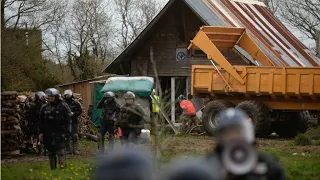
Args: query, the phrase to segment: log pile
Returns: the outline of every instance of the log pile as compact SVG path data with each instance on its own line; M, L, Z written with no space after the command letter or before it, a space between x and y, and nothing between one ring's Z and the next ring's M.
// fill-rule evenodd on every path
M27 113L29 109L33 104L34 100L34 93L27 93L21 94L14 91L9 91L7 92L1 92L1 141L1 153L4 155L16 155L22 152L30 153L35 151L35 146L32 138L29 132L28 126ZM79 136L82 137L88 134L95 134L91 127L90 120L83 106L83 102L80 94L73 94L77 100L81 103L82 110L83 112L79 118L78 129Z
M25 148L24 134L22 130L26 129L26 123L25 119L26 111L29 106L29 102L27 97L23 95L18 95L18 93L14 91L10 91L6 92L1 92L1 104L2 102L1 111L1 139L2 137L1 146L1 150L2 154L15 155L20 153L21 148Z
M83 100L81 94L74 93L73 95L75 99L76 99L80 102L82 110L82 114L79 116L78 121L78 131L79 137L83 137L84 136L87 134L94 134L94 132L91 127L91 123L90 118L87 114L87 111L84 109L83 104Z

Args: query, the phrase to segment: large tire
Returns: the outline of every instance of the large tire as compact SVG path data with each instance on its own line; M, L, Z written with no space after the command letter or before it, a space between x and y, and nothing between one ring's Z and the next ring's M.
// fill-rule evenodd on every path
M305 133L310 125L310 121L311 117L308 111L302 111L299 113L298 132L301 133Z
M207 133L212 136L215 134L216 127L217 125L217 121L219 117L219 113L224 110L234 107L234 106L235 105L230 102L222 100L214 100L207 104L205 108L203 109L203 113L202 118L203 126Z
M266 105L261 102L256 101L252 100L247 100L249 101L244 101L238 104L236 108L238 108L244 110L250 118L251 119L255 129L255 133L256 137L266 137L270 135L271 117L271 115L269 109Z
M275 131L277 135L283 138L291 138L295 137L298 133L303 133L307 130L309 118L309 115L304 111L300 112L283 112L280 114L280 118L276 123L275 127Z

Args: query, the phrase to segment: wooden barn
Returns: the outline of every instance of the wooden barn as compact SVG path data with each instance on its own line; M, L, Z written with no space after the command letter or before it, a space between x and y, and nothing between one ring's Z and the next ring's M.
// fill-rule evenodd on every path
M189 94L190 90L191 65L211 65L204 53L200 50L187 51L188 46L201 26L244 27L251 38L268 57L275 66L319 66L320 62L319 58L314 57L306 47L289 32L286 28L268 9L262 2L251 0L170 0L166 5L131 44L105 69L105 72L116 74L128 74L131 76L149 76L158 78L156 89L160 89L174 101L179 94ZM254 65L236 49L222 51L222 53L232 65ZM172 102L171 113L172 119L174 122L174 104Z

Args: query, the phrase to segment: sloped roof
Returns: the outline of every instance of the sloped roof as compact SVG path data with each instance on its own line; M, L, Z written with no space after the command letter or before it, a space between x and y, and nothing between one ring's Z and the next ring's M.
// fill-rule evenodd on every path
M98 76L93 78L80 81L73 82L65 84L59 85L58 86L58 87L62 87L76 84L81 83L95 81L108 78L111 77L118 76L114 74L105 74L107 75Z
M320 66L320 59L311 53L309 49L298 40L266 7L262 2L251 0L183 0L204 22L206 25L215 26L240 27L244 27L250 36L268 57L278 66L302 66L306 67L315 66ZM167 4L156 17L144 30L133 43L131 43L106 69L106 70L114 68L121 61L125 54L132 55L127 53L128 51L136 49L135 45L139 44L135 42L141 38L146 39L151 32L152 28L155 23L166 11L175 0L170 0Z
M274 63L279 66L320 66L320 59L311 54L309 50L272 14L262 2L250 0L200 0L196 1L192 0L184 0L198 15L210 25L215 26L241 27L245 27L250 36Z

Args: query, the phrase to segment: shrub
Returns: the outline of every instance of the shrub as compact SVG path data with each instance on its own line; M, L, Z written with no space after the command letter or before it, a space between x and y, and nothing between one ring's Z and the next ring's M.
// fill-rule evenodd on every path
M295 138L294 143L296 144L294 145L301 146L305 146L310 145L312 144L310 138L307 136L303 134L298 134Z
M307 136L311 139L316 140L320 140L320 127L319 125L315 127L310 127L305 134Z
M320 146L320 140L318 140L314 142L313 145L318 146Z

